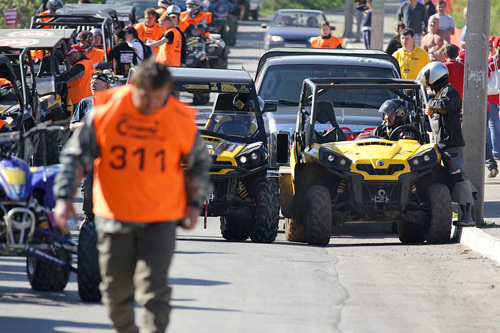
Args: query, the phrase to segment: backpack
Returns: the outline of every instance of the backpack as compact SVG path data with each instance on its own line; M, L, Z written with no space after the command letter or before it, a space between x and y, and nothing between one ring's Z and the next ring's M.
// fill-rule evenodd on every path
M141 61L145 61L146 60L155 54L153 50L149 45L145 44L142 40L138 39L139 42L143 48L143 59L141 59Z

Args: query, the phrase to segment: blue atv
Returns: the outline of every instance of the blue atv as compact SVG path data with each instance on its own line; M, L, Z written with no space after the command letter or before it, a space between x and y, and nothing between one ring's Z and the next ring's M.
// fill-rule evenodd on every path
M56 225L52 210L55 205L55 199L53 191L54 180L62 166L58 165L31 167L25 161L13 155L23 156L24 146L31 136L41 133L48 133L62 130L62 126L54 126L53 120L36 125L26 132L14 132L0 133L0 214L4 215L0 217L0 256L23 256L27 258L27 273L29 282L33 290L40 291L60 291L65 288L69 280L71 271L78 273L78 281L80 296L84 301L99 301L101 297L98 287L100 276L98 270L95 227L87 222L83 224L78 246L70 239L70 235L63 234ZM78 254L78 264L81 269L77 271L72 265L72 254Z

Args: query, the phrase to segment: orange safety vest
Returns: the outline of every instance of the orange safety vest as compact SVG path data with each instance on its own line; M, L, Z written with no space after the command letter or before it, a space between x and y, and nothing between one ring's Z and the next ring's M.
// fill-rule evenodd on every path
M71 100L72 104L75 105L81 101L82 99L93 95L90 88L90 83L93 73L97 71L94 66L90 60L85 58L72 65L74 66L78 64L83 65L85 69L83 75L74 81L67 83L68 89L68 100Z
M127 222L140 222L144 223L179 220L184 218L187 202L185 187L185 178L181 162L182 155L189 154L193 147L197 130L195 122L196 111L174 97L170 96L167 103L153 114L145 115L139 112L133 105L131 99L131 86L127 85L98 93L94 124L100 155L94 162L94 181L93 190L94 214L99 217Z
M141 22L143 23L138 23L133 26L136 30L138 34L139 39L146 43L148 39L155 41L157 41L161 39L164 33L164 29L159 26L158 23L155 22L152 27L148 27L145 22ZM152 47L153 50L155 54L158 54L159 48L160 47Z
M6 86L7 85L11 87L13 87L12 83L8 79L2 78L0 78L0 87Z
M327 39L323 39L322 36L319 36L312 39L311 39L310 43L313 48L327 48L334 49L338 47L339 45L342 46L343 44L343 39L340 38L335 36L331 36L331 37Z
M36 58L40 60L43 58L44 54L44 50L30 50L31 57L32 59Z
M200 12L196 17L192 18L188 15L187 11L185 11L181 13L179 21L180 21L178 26L182 30L183 34L190 25L196 26L203 23L204 20L206 25L210 25L212 22L212 13L210 12ZM204 35L207 39L208 38L210 34L209 32L205 32ZM197 30L201 35L203 32L199 30Z
M85 53L85 54L94 65L98 63L103 61L105 56L106 52L105 50L94 47L90 52Z
M160 17L164 14L166 13L166 8L162 7L160 7L156 9L155 10L159 16Z
M172 44L166 43L160 46L159 51L156 57L156 62L164 64L169 66L180 67L181 61L182 38L181 34L177 28L173 27L168 29L166 33L173 32L174 38Z
M50 10L47 10L42 12L38 15L40 16L47 15L51 15L52 13L51 14ZM44 23L49 21L53 19L52 18L46 17L45 18L41 18L41 21ZM45 29L50 29L53 27L47 26L45 26L41 28Z

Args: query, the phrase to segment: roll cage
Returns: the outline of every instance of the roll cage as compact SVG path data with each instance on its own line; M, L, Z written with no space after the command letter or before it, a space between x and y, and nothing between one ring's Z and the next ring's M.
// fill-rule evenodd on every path
M413 80L386 78L324 78L314 79L308 78L303 81L299 102L296 126L296 135L304 141L305 147L310 147L314 142L320 143L315 134L315 126L320 117L325 118L319 113L320 104L326 101L318 101L318 97L331 90L340 89L385 89L389 90L410 104L409 116L408 123L417 128L422 136L421 143L429 143L430 139L427 133L428 122L423 112L427 97L425 87L422 83ZM341 131L336 122L333 105L336 101L329 101L332 102L331 113L334 115L327 118L334 130Z

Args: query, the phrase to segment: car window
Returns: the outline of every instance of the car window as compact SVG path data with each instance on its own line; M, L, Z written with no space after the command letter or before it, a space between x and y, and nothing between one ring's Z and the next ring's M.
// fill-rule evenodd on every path
M258 125L256 119L256 114L253 112L221 112L215 111L211 116L205 127L205 130L224 135L242 137L246 138L253 137L256 133L258 129Z
M324 16L320 13L314 13L292 12L278 12L273 20L271 24L272 27L302 27L319 28L320 23L325 20Z
M287 65L285 66L270 66L263 77L262 83L259 87L259 95L262 99L278 101L280 100L298 102L303 80L309 78L357 77L362 78L374 77L381 78L394 78L394 74L391 69L361 66L315 65L297 65L293 66ZM393 93L384 89L362 89L358 90L346 89L335 89L322 94L318 100L328 100L334 102L334 106L349 106L348 103L364 103L378 108L385 100L398 97Z

